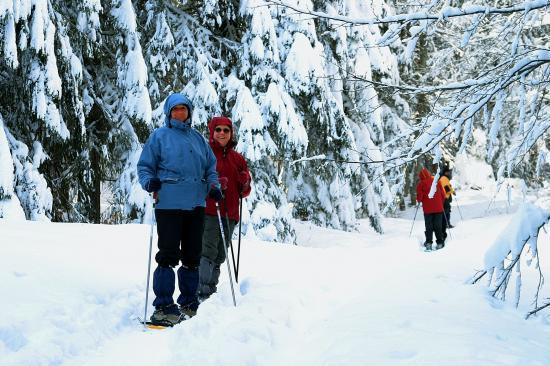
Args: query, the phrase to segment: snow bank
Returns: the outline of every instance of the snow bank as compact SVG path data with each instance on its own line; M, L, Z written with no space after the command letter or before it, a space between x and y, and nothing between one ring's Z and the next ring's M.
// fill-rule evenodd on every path
M550 365L550 320L524 321L518 310L488 303L485 293L475 286L464 285L463 280L477 267L488 244L505 225L507 215L465 221L456 226L446 249L430 253L420 252L417 243L409 238L411 219L387 219L386 235L375 234L365 219L357 232L344 232L317 227L308 223L297 224L298 246L276 245L244 237L241 249L239 283L236 287L237 307L233 307L226 266L222 267L219 292L201 305L197 316L174 328L163 331L145 331L137 320L143 313L149 229L147 225L98 225L0 221L0 289L3 300L0 304L0 365L5 366L60 365L260 365L265 366L296 365L459 366ZM550 237L542 236L540 251L550 247ZM413 236L422 236L423 225L417 222Z

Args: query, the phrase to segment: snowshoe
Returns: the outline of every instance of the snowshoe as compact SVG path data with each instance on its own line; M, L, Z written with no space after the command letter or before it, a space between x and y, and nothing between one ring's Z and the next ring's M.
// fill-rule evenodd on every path
M167 328L173 327L174 325L170 323L166 322L157 322L147 321L145 324L147 328L151 329L160 330Z

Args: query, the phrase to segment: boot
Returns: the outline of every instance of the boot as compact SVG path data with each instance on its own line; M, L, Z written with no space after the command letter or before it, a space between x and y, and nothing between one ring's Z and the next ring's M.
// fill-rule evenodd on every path
M154 312L150 319L152 323L160 325L168 326L172 326L181 322L184 318L180 310L176 304L171 304L169 305L156 307Z
M184 318L186 320L196 315L197 313L197 309L192 310L191 306L187 305L180 305L179 310Z
M425 250L430 251L432 250L432 242L426 242L423 244L425 248Z
M441 249L445 246L443 242L439 243L437 243L436 247L436 251L437 250Z

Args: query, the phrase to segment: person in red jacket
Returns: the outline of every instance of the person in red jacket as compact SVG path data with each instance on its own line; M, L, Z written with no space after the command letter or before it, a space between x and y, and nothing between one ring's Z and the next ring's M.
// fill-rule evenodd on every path
M419 173L420 180L416 188L417 198L417 202L421 202L424 214L425 224L425 232L426 240L424 245L427 250L432 250L433 237L434 231L436 237L437 249L443 248L444 244L445 236L443 228L443 218L445 195L442 185L438 182L436 186L436 191L431 199L429 195L434 178L425 167Z
M217 170L221 187L225 195L220 205L220 209L227 245L235 227L240 219L239 214L239 199L249 196L251 189L251 177L244 157L234 150L236 143L231 120L226 117L213 117L208 126L210 134L209 142L217 160ZM205 214L205 226L203 234L203 242L201 258L199 269L199 281L198 296L203 301L216 291L220 273L220 266L226 259L214 200L207 198ZM228 227L226 217L230 218Z

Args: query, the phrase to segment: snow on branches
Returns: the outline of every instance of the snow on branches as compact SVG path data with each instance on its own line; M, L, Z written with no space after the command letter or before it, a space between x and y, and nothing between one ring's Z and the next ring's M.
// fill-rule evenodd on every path
M503 168L501 174L510 175L548 130L550 118L550 105L545 87L549 79L550 65L547 16L548 0L534 0L515 5L508 1L493 7L485 2L472 2L460 7L449 6L449 2L440 0L395 5L396 14L381 8L365 16L355 13L351 15L335 12L331 6L325 12L312 6L281 0L271 0L267 3L304 15L308 15L328 24L352 27L383 25L386 32L371 39L370 46L374 48L389 46L401 53L401 63L411 71L420 73L414 85L401 82L392 84L367 75L349 73L347 78L414 98L428 98L429 110L411 122L411 131L387 146L409 157L405 161L416 159L432 151L439 144L458 144L458 151L464 151L475 128L488 129L487 159L497 161ZM428 57L420 70L414 70L415 65L411 61L416 53L419 57L424 52ZM386 167L397 166L404 162L397 160ZM422 36L430 42L421 44ZM545 154L546 149L538 149L540 154Z
M527 266L533 263L539 274L539 283L533 299L533 309L528 313L527 318L548 305L538 306L540 291L544 282L540 268L537 244L540 229L550 221L550 209L544 209L533 204L525 203L512 218L510 222L486 253L484 270L477 272L470 281L473 285L487 274L487 285L490 295L503 301L506 297L512 275L515 271L514 303L517 307L520 301L522 286L522 258L526 258Z

